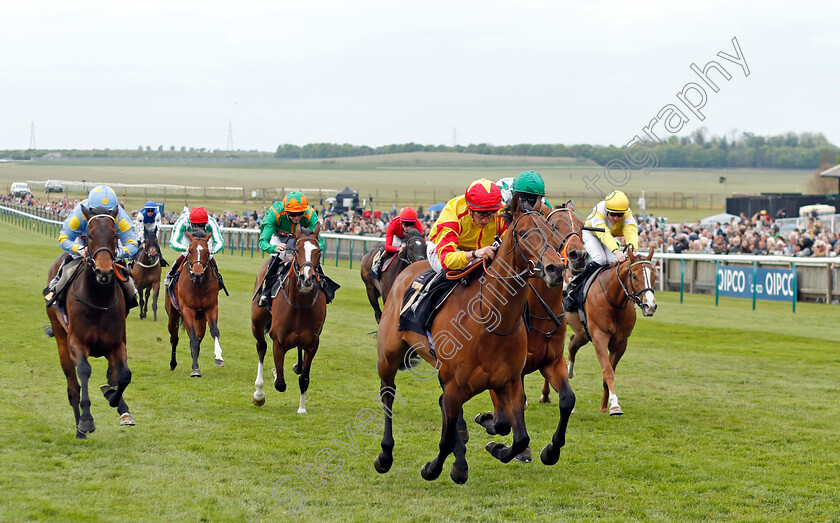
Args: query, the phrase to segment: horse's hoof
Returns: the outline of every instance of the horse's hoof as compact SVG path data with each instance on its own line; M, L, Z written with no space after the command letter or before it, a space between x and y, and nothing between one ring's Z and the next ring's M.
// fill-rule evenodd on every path
M550 395L542 395L541 393L539 400L540 403L551 403L551 400Z
M77 430L76 435L76 439L80 439L84 440L87 439L87 435Z
M292 368L293 372L297 375L299 375L301 374L301 370L299 365L296 363L295 363Z
M199 369L196 369L191 372L190 377L201 377L202 375Z
M252 395L252 401L255 406L263 406L265 403L265 396L264 393L262 397L258 399L256 395Z
M95 424L92 418L88 420L80 419L77 429L78 432L83 433L93 433L95 430Z
M215 366L224 367L224 361L221 359L216 359L215 358L214 363Z
M616 406L610 408L609 411L610 416L619 416L624 414L620 406L616 405Z
M100 386L100 389L104 396L108 391L114 390L118 390L116 386L111 386L107 384L105 384Z
M529 407L529 403L526 397L524 404L524 408L527 410Z
M493 412L486 412L477 414L474 419L476 423L483 426L489 435L496 435L493 420Z
M550 444L543 448L540 454L540 458L543 464L549 466L555 465L559 459L560 453L558 450L556 453L553 451L554 445Z
M498 452L499 453L505 448L504 444L490 441L492 442L486 443L485 449L492 455L499 460Z
M122 426L133 426L135 425L135 421L131 414L127 412L121 415L119 419L119 425Z
M46 324L45 326L44 324L44 329L46 336L51 338L54 337L54 332L51 324Z
M393 457L385 457L383 453L381 453L374 459L374 467L377 472L381 474L387 473L390 469L392 465L393 461Z
M425 480L429 481L433 481L439 477L440 472L435 473L435 472L431 470L431 462L427 462L421 469L421 475Z
M453 464L450 471L450 476L453 481L457 484L463 484L467 482L468 478L468 469L463 470L463 471L459 469Z
M529 463L533 462L533 459L530 447L527 447L523 452L513 458L522 463Z
M170 363L170 371L174 371L176 369L177 365L177 363Z
M298 414L300 415L305 414L307 413L306 409L299 408L297 411Z
M469 433L467 429L461 429L463 430L459 430L459 434L464 444L468 443L470 438Z

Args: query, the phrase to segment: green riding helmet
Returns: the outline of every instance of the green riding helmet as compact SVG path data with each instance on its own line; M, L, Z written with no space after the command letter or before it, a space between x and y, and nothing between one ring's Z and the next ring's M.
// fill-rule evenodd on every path
M535 194L539 196L545 196L545 184L540 174L532 170L519 173L513 183L512 190L514 193L519 192L524 193Z

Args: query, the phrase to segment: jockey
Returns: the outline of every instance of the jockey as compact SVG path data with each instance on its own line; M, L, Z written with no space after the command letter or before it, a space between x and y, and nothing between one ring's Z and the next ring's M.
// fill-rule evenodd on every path
M626 246L638 249L638 232L637 223L629 206L629 199L623 191L614 190L608 194L604 200L596 204L585 223L585 227L603 228L604 232L595 232L583 229L582 236L584 245L591 259L583 272L575 277L566 288L569 296L594 270L603 265L618 262L623 262L627 257L626 253L621 251L621 247L614 237L623 236Z
M141 246L145 241L146 236L154 235L156 236L160 228L161 222L161 216L156 203L148 200L136 217L134 225L136 237L140 240Z
M313 231L317 228L319 219L316 210L310 206L306 197L299 191L292 191L286 195L283 200L275 202L266 212L260 225L259 249L272 255L266 273L258 306L264 306L270 298L271 288L282 259L290 259L293 255L295 241L294 228L298 225L309 228ZM318 241L321 252L325 251L324 239L319 236Z
M509 205L512 200L514 195L519 195L520 204L521 210L539 212L546 214L554 208L545 198L545 185L543 179L539 173L532 170L521 172L515 179L510 177L499 180L496 184L500 187L504 204Z
M215 268L220 280L220 287L223 287L222 279L213 256L224 248L224 241L218 224L214 218L210 217L204 207L195 207L190 210L185 206L184 211L173 226L170 246L173 250L183 253L189 248L189 242L186 238L186 233L190 232L194 234L210 235L208 242L211 257L210 262ZM171 266L165 278L164 285L168 288L171 284L175 275L184 259L184 255L182 253Z
M133 257L137 251L138 245L131 223L131 218L118 203L118 197L111 187L104 185L98 185L91 190L87 198L76 205L64 222L58 240L62 249L69 254L43 294L49 306L51 303L64 315L63 304L56 297L63 289L75 269L88 253L86 246L86 237L88 222L83 213L83 207L95 214L103 214L118 209L116 220L118 239L116 256L125 260ZM124 281L120 281L127 303L127 311L138 305L136 291L130 272Z
M464 268L471 261L477 258L492 260L498 246L494 244L495 237L500 236L508 227L498 212L502 205L501 190L497 185L486 179L480 179L471 183L463 196L457 196L449 201L432 227L430 237L436 247L429 259L430 264L439 274L443 269L456 270Z
M385 260L404 249L403 239L407 229L414 229L422 236L424 233L424 229L418 218L417 213L412 207L404 207L400 212L398 216L392 219L389 223L386 230L386 239L384 247L385 253L378 257L374 262L371 268L371 271L378 279L381 267Z

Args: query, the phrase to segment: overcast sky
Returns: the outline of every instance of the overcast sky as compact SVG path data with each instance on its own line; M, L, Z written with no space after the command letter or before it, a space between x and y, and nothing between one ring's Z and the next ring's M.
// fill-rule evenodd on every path
M211 1L75 2L31 0L4 4L0 36L0 149L28 149L33 121L37 148L135 148L142 146L226 148L230 123L235 149L273 151L282 143L330 142L375 145L410 142L437 144L589 143L622 145L634 137L668 104L675 104L689 120L677 134L684 135L703 125L711 134L821 132L840 145L840 30L840 2L637 1L633 2L328 0ZM702 86L707 94L702 122L676 96L690 81ZM714 59L732 76L728 81L714 71L708 74L720 90L716 93L689 68L693 62L701 69ZM736 37L749 70L716 55L721 52L737 56L731 38ZM687 94L697 103L699 92Z

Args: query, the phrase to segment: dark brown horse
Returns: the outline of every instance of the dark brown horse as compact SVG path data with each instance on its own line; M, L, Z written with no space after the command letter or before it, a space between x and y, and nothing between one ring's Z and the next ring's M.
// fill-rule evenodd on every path
M419 275L431 267L427 261L414 263L398 276L392 288L393 297L386 302L378 333L378 370L381 382L380 396L386 416L381 452L373 464L379 473L387 473L393 462L392 406L395 395L395 378L398 368L415 353L437 368L437 375L443 391L440 401L443 423L438 456L421 469L422 478L432 481L439 476L448 455L454 452L456 458L449 474L456 483L465 483L468 477L465 445L457 426L462 415L464 402L485 390L493 390L513 432L513 446L490 442L485 449L505 464L528 447L529 441L524 418L524 395L521 374L527 355L525 326L522 321L528 278L539 275L551 287L562 283L562 261L548 241L552 231L543 218L535 213L513 213L512 223L496 253L495 259L482 277L476 277L467 285L458 285L440 309L433 322L430 335L434 344L433 351L426 336L410 330L398 331L402 295ZM497 423L497 432L506 433Z
M533 283L529 282L527 296L527 340L528 352L522 376L539 371L559 395L560 419L551 443L542 450L541 459L545 465L553 465L558 461L561 449L565 444L565 434L569 419L575 404L575 396L569 384L567 364L564 357L566 326L562 304L562 286L550 287L541 279L535 279ZM551 237L553 245L560 254L567 269L581 270L586 262L586 254L580 234L583 223L574 213L574 208L569 201L565 206L556 208L546 218L554 233ZM485 427L489 434L497 434L496 425L509 426L495 392L490 391L495 411L477 415L475 421ZM518 461L531 461L530 448L517 457Z
M67 324L55 308L48 308L47 312L57 344L61 365L66 377L68 398L74 412L76 424L76 438L83 439L96 428L90 410L91 403L88 388L91 370L87 357L104 357L108 360L107 385L101 388L110 405L120 414L120 425L134 425L134 421L123 398L123 393L131 380L131 373L127 364L125 319L126 315L126 301L115 272L114 264L117 245L116 208L108 214L95 214L83 207L84 216L87 220L87 253L77 276L66 288ZM53 278L66 254L62 254L50 266L48 281ZM77 376L81 378L81 389Z
M160 289L161 267L161 253L155 234L149 234L145 239L143 247L136 257L132 271L139 298L140 319L144 319L147 315L149 300L151 294L154 321L157 321L157 303Z
M252 403L261 407L265 402L263 371L267 344L264 337L267 331L273 341L274 371L274 388L282 393L287 389L284 374L284 360L286 352L294 347L298 347L298 363L293 366L293 371L299 375L300 400L298 414L306 414L306 394L309 386L311 364L319 346L320 336L326 317L326 294L321 290L319 272L321 252L318 241L320 225L313 231L298 225L295 229L296 242L293 261L289 266L280 290L272 302L271 312L257 305L259 296L255 295L251 305L252 332L257 342L258 366ZM261 268L255 284L255 292L264 279L270 259Z
M426 243L423 236L415 229L408 228L403 241L403 247L386 269L380 271L380 276L378 280L371 275L371 267L376 254L384 252L384 245L379 246L365 254L361 263L361 278L365 284L369 301L375 313L375 318L378 324L382 314L378 300L381 295L384 304L387 299L389 291L397 275L412 263L426 259Z
M653 316L657 307L654 295L656 272L652 261L653 251L652 246L646 258L629 248L626 260L601 272L591 286L585 300L584 309L588 330L591 335L596 354L603 371L603 391L601 411L616 415L623 415L614 387L615 368L626 350L628 340L636 322L635 304L640 307L645 317ZM574 377L574 367L577 351L590 341L576 312L567 315L567 321L574 331L569 346L569 377Z
M170 365L170 371L177 367L176 350L179 339L178 331L182 320L189 339L192 358L192 368L191 377L201 377L198 361L200 346L205 334L208 322L214 342L214 366L224 366L218 328L218 304L219 282L218 276L210 259L210 254L207 237L187 233L186 237L190 241L184 260L179 269L180 274L174 286L174 301L170 292L166 292L165 308L169 318L168 327L172 349Z

